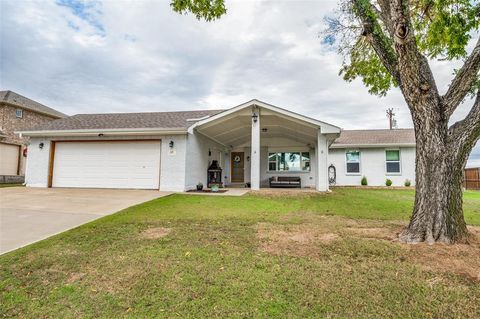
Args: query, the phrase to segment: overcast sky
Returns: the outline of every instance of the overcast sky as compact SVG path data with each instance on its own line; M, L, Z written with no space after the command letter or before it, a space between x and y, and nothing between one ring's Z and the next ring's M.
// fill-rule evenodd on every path
M9 89L71 115L79 113L162 111L229 108L254 98L328 122L346 129L387 128L386 107L394 107L399 128L412 127L411 117L399 91L394 89L384 99L369 95L360 81L346 83L338 75L342 59L331 46L322 43L319 33L324 27L323 19L337 7L337 1L279 1L275 2L227 1L227 15L218 21L208 23L196 20L192 15L183 16L171 11L168 0L158 1L88 1L66 0L38 1L0 0L1 90ZM440 89L444 92L451 80L454 64L450 62L434 62L433 67ZM467 113L473 101L469 100L454 115L454 120L458 120ZM480 166L480 147L477 146L468 165Z

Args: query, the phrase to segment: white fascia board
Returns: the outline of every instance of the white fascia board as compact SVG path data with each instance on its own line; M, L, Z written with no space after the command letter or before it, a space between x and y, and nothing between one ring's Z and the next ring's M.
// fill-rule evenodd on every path
M192 125L188 130L191 134L195 128L211 122L222 118L232 114L248 107L256 106L270 110L286 116L295 119L308 123L321 128L321 132L326 134L331 133L340 133L341 128L336 126L301 115L297 113L293 112L287 110L255 99L244 103L200 121Z
M13 133L23 136L97 136L100 134L111 136L132 135L178 135L187 134L187 130L183 128L162 129L154 128L141 128L137 129L92 129L70 130L54 130L32 131L16 131Z
M414 143L388 143L384 144L332 144L329 148L335 149L356 148L375 148L396 147L414 147L417 145Z

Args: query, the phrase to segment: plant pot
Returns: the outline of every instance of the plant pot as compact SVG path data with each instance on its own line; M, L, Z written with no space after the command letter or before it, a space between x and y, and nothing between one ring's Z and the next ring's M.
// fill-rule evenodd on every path
M211 187L211 191L214 192L218 192L219 188L219 186L217 185L212 185Z
M203 185L197 185L196 187L197 191L202 191L203 189Z

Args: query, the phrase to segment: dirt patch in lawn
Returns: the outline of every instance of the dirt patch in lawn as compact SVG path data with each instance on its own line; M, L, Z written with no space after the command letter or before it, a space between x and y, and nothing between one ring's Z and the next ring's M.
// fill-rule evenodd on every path
M166 236L171 232L171 228L157 227L153 228L151 228L147 229L141 233L141 235L143 238L150 239L157 239L162 238Z
M421 265L424 269L437 272L454 273L473 281L480 282L480 227L468 227L472 236L469 244L459 244L453 245L441 244L429 245L424 243L413 245L402 245L406 251L409 259L413 262Z
M344 230L354 236L365 238L378 239L392 241L396 241L399 233L403 227L402 225L400 228L392 227L348 227Z
M282 225L267 223L260 223L256 225L257 235L260 242L260 247L262 251L276 255L287 254L287 255L304 256L316 256L318 252L318 245L323 244L330 244L339 238L339 235L331 232L323 232L317 227L307 224Z
M71 284L75 282L80 281L85 275L85 273L73 272L75 273L71 273L67 279L67 284Z
M370 240L382 242L388 242L401 248L398 258L418 266L427 271L455 274L476 282L480 282L480 227L469 227L472 237L469 245L463 244L454 245L438 244L433 245L423 244L402 244L398 242L398 235L405 226L405 222L385 221L357 220L334 216L323 216L309 213L295 212L285 215L279 219L280 223L260 223L256 225L257 236L260 249L265 252L276 255L286 255L304 257L322 258L321 249L327 245L334 245L345 239Z
M315 257L322 256L321 252L322 246L329 245L333 245L340 240L354 237L357 238L372 239L392 241L396 240L398 232L404 224L388 223L381 221L357 220L336 216L329 216L310 213L298 212L293 212L279 218L280 224L268 223L260 223L256 225L257 236L259 240L261 250L270 253L278 255L283 254L295 256L306 256Z

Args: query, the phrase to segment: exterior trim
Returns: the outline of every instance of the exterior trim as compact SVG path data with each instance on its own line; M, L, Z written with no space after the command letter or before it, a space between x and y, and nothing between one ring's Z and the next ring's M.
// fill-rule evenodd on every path
M67 143L71 143L69 142L76 143L74 142L89 143L108 142L152 142L160 141L161 143L162 139L118 139L114 140L106 139L101 139L99 140L55 140L52 142Z
M17 175L20 175L21 169L21 162L23 154L22 153L22 146L20 145L18 145L18 152L17 169Z
M352 148L378 148L399 147L415 147L417 143L391 143L389 144L333 144L329 147L333 149Z
M183 128L162 129L154 128L138 128L133 129L91 129L69 130L55 130L33 131L16 131L13 133L27 136L92 136L97 136L101 134L113 136L122 135L178 135L187 134L187 130Z
M48 188L52 188L53 178L54 167L55 153L56 141L51 141L50 144L49 164L48 179Z
M341 128L325 122L319 121L309 117L293 112L287 110L264 102L255 99L239 105L232 108L209 117L209 118L199 121L190 127L188 130L191 134L195 128L201 126L208 123L222 118L236 112L249 107L256 106L280 113L281 114L320 127L325 128L325 132L321 133L340 133Z

